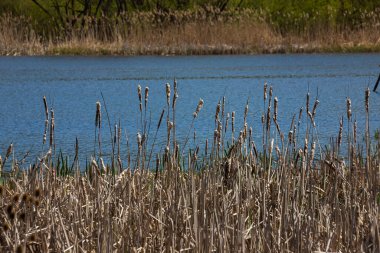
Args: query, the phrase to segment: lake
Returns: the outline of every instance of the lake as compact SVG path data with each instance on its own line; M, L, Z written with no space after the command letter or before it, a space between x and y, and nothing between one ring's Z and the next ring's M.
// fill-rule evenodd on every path
M298 114L300 106L305 108L306 92L311 92L311 107L317 95L320 102L316 118L318 133L322 143L327 143L329 137L336 137L339 130L339 118L346 115L346 97L351 97L353 117L357 119L359 128L364 130L364 92L368 85L371 90L370 104L371 108L371 131L380 128L380 95L371 92L380 70L380 54L313 54L309 55L206 56L166 57L151 56L135 57L0 57L0 89L2 109L0 111L0 152L3 157L10 142L14 144L16 158L20 159L26 151L31 150L30 160L47 148L42 146L42 139L44 128L44 109L42 97L46 95L49 107L53 107L55 112L56 148L73 157L75 138L79 139L80 159L89 158L94 151L95 103L101 100L103 112L103 142L109 149L110 137L101 92L106 100L111 126L120 121L123 133L122 150L126 151L126 137L129 136L132 152L136 147L136 133L141 130L137 89L138 84L149 87L149 107L147 115L151 118L151 133L155 128L162 110L166 108L165 85L168 81L172 85L174 77L178 80L179 94L176 117L178 137L183 140L189 128L199 97L206 102L194 124L197 138L195 142L191 141L189 146L202 145L206 138L213 139L215 108L219 100L225 95L227 112L236 111L236 125L239 130L242 126L244 107L249 98L249 110L248 123L253 127L254 137L260 140L261 133L261 114L263 110L263 87L264 81L273 86L274 94L279 99L279 121L282 130L288 131L293 114ZM159 140L164 141L166 127L160 127Z

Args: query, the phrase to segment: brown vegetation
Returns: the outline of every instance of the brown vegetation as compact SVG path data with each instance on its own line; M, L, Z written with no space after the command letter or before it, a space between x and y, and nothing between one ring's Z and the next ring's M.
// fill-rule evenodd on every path
M178 92L175 83L173 91L168 83L166 87L167 106L161 115L157 115L157 130L166 125L168 135L161 153L152 156L157 135L147 136L146 130L137 134L137 155L134 160L127 154L128 160L126 164L122 164L120 150L121 126L114 128L111 164L105 165L103 161L101 132L105 119L100 101L96 103L95 140L94 156L84 174L80 174L76 155L71 173L63 173L61 169L70 165L53 165L52 154L54 147L54 113L49 114L45 102L46 118L44 141L50 135L49 150L44 157L24 171L19 170L17 161L13 161L11 174L0 188L0 223L0 251L55 252L160 252L164 251L219 252L379 252L380 248L380 171L380 143L371 141L369 129L370 92L366 90L364 104L367 117L364 144L359 141L357 125L351 110L351 100L347 99L347 115L342 117L339 132L328 150L321 150L314 121L319 101L311 102L308 94L305 108L295 115L290 126L278 126L277 116L281 109L271 87L265 85L262 121L256 123L262 126L262 144L254 143L252 136L252 129L246 122L249 112L248 102L244 111L244 125L240 130L235 123L235 113L225 111L225 98L216 105L214 139L203 146L188 150L186 144L193 129L193 123L185 140L177 140L175 133L176 125L175 117ZM148 88L144 93L139 85L138 92L141 125L146 126L147 119L144 112L149 105ZM203 100L194 109L193 122L202 111ZM300 124L307 124L306 135L299 134ZM4 160L0 166L2 169L12 151L11 145Z
M356 27L349 27L327 24L318 22L310 26L306 21L306 17L293 24L291 29L278 26L270 21L271 17L265 17L264 13L248 9L244 10L219 12L212 9L208 10L201 9L197 11L149 12L135 12L111 18L107 17L101 18L84 17L78 25L57 29L44 30L31 19L4 14L0 18L0 55L59 55L63 54L84 55L142 55L151 54L160 55L177 54L181 55L204 54L242 54L265 53L304 52L339 52L362 51L380 51L380 36L379 19L376 13L368 14L371 18L368 22Z

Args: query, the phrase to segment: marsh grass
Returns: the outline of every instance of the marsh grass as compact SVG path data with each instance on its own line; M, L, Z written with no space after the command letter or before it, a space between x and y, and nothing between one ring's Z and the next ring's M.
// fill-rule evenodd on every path
M145 112L149 110L147 91L143 102L141 86L138 88L139 120L143 130L137 134L137 138L128 140L126 145L137 145L138 155L124 165L111 159L111 164L104 164L105 155L100 150L103 140L100 134L108 124L104 116L105 104L97 101L95 113L95 149L94 153L83 174L75 158L72 167L61 154L55 164L52 142L47 151L38 161L24 169L16 169L18 162L13 160L10 174L0 186L0 222L0 247L3 252L25 250L29 252L174 252L190 251L197 252L378 252L380 248L380 184L380 141L369 138L369 127L370 93L366 90L364 105L367 116L366 136L364 144L357 141L357 126L350 118L355 116L349 113L341 119L347 127L339 126L340 132L324 151L320 146L314 118L320 100L323 104L323 98L317 98L312 106L308 93L305 108L295 115L290 126L278 126L277 114L281 113L281 108L272 88L265 85L262 120L255 123L262 126L262 143L255 143L252 137L252 131L246 120L249 115L248 101L244 110L244 123L241 128L234 123L235 113L225 111L225 97L217 105L214 119L215 129L212 141L208 142L203 152L198 146L187 148L187 140L177 140L175 133L175 111L178 95L177 85L174 81L174 93L168 83L165 88L167 101L164 111L155 117L158 124L150 124ZM161 149L155 149L158 128L163 127L166 115L167 137ZM111 132L114 144L111 157L120 157L116 147L120 144L120 122L116 131ZM192 117L196 121L204 102L200 100ZM11 145L2 164L3 169L12 151ZM307 125L305 133L301 135L299 130L302 123ZM341 145L343 133L347 137L347 145ZM149 124L157 128L149 131ZM188 132L194 132L192 123ZM47 129L52 129L51 120ZM152 157L156 157L155 162L151 162ZM341 149L347 146L347 152ZM77 141L76 154L79 148Z
M379 12L363 13L362 19L356 21L356 25L340 23L330 17L326 18L317 14L311 18L306 12L293 20L285 13L269 14L259 10L247 9L221 11L217 9L207 9L203 9L166 12L158 11L134 12L112 17L84 17L74 26L56 27L51 24L40 24L30 18L1 14L0 19L0 54L5 55L187 55L210 54L239 54L301 52L368 52L379 51L380 45ZM283 19L280 25L278 19Z

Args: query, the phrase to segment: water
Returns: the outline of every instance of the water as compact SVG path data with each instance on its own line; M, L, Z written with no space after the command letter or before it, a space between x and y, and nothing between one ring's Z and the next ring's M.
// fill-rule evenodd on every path
M327 143L329 137L336 137L339 129L339 118L346 113L346 96L351 97L353 115L358 121L359 128L364 130L364 91L368 85L372 89L380 70L380 54L318 54L310 55L215 56L169 57L0 57L0 99L2 106L0 113L0 152L3 156L9 144L14 143L16 158L20 159L26 151L30 150L32 154L37 155L47 148L42 146L42 138L44 127L44 110L42 96L46 96L50 107L54 107L56 128L56 148L73 157L75 138L79 139L80 159L89 158L94 149L94 139L95 103L99 100L103 105L103 141L105 150L110 150L110 135L101 94L103 93L109 114L111 126L120 121L123 130L122 151L127 150L126 137L129 136L132 152L136 146L136 135L141 129L137 91L137 85L149 86L149 106L147 117L151 119L151 133L155 130L162 109L166 109L165 82L172 82L174 77L178 80L179 92L177 111L177 132L180 140L184 139L192 120L192 114L200 97L206 102L195 123L196 137L195 144L203 144L206 138L213 139L215 107L219 99L226 95L226 112L236 111L237 128L241 129L245 103L249 98L249 112L248 123L252 126L255 137L259 139L261 132L260 118L263 108L263 85L266 80L274 88L274 94L279 100L279 120L281 128L287 132L293 114L298 113L300 107L305 107L305 99L308 89L311 95L311 104L317 95L320 102L317 112L316 122L321 142ZM371 130L380 128L380 96L371 92ZM166 128L162 127L158 134L160 142L164 141ZM188 145L194 146L193 139Z

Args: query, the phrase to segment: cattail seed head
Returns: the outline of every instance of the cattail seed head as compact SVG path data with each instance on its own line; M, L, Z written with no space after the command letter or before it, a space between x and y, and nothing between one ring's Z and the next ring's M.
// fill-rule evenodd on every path
M353 134L354 136L353 135L354 139L354 143L356 143L357 139L357 122L355 119L354 126L354 130Z
M347 98L347 119L350 120L351 118L352 113L351 110L351 99L349 98Z
M288 135L288 139L289 143L292 143L293 133L293 131L289 131Z
M229 112L228 114L227 112L225 124L225 128L224 131L226 132L228 128L228 123L230 116Z
M137 88L139 101L141 104L142 100L142 89L140 85L140 83Z
M276 96L274 99L274 116L273 118L275 122L277 121L278 107L278 99Z
M170 98L170 84L168 83L166 83L166 89L167 103L168 107L169 106Z
M137 136L137 141L139 150L141 150L142 146L142 137L140 133L138 131Z
M149 92L149 87L145 87L145 109L147 107Z
M96 112L95 127L96 127L100 128L101 124L101 104L98 100L96 103Z
M271 99L273 95L273 88L274 87L270 86L269 93L269 99Z
M365 105L366 111L368 114L369 108L369 101L370 91L368 86L367 89L365 92Z
M219 115L221 107L220 101L219 101L216 108L215 117L215 121L218 121L219 119Z
M306 99L306 113L310 112L309 111L309 104L310 98L310 94L308 91Z
M142 110L142 92L141 87L139 84L137 89L138 91L139 105L139 109L141 113Z
M198 115L198 114L202 108L204 103L203 99L200 99L196 108L195 113L194 111L193 116L195 119Z
M232 114L231 118L231 122L232 132L235 132L235 111L233 111Z
M317 107L319 103L319 101L320 100L316 99L312 110L312 117L313 121L316 113L316 111Z
M266 101L267 97L267 84L265 81L264 86L264 101Z
M343 122L343 117L341 117L340 121L340 125L338 137L338 146L339 148L342 142Z

